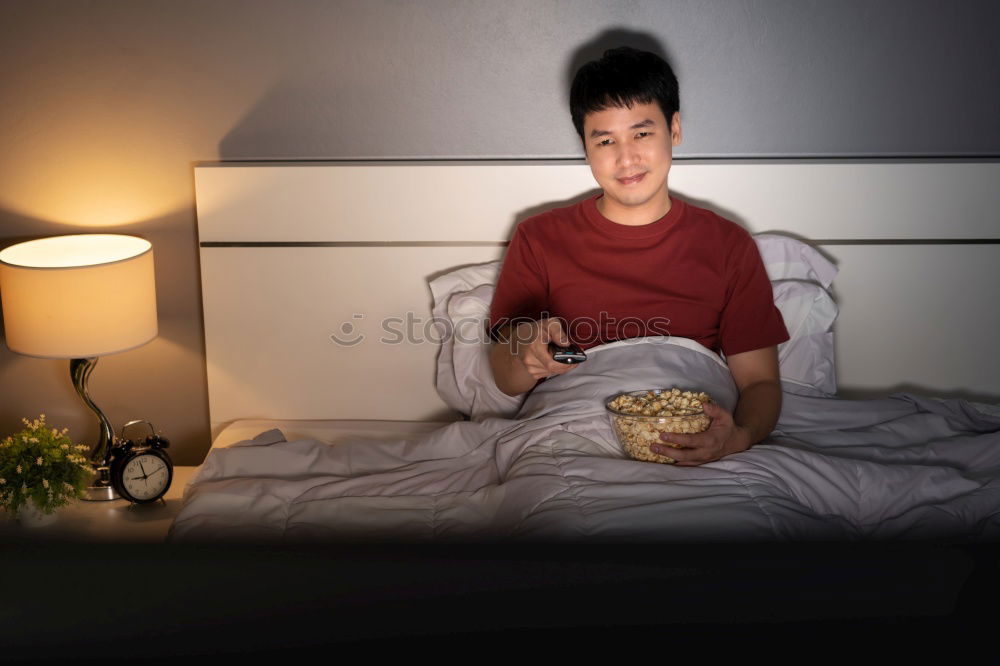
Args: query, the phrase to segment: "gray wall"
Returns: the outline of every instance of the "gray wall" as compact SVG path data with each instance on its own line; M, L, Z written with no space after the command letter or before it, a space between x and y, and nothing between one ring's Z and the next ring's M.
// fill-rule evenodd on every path
M620 42L660 50L672 60L680 80L685 140L677 157L1000 156L1000 50L994 37L1000 30L1000 2L936 1L675 0L670 2L478 1L157 0L123 1L36 0L0 2L0 246L43 235L95 231L131 232L150 239L155 246L161 336L139 350L103 358L92 376L92 394L116 426L131 418L149 418L174 441L173 455L180 464L199 464L209 445L192 167L197 161L259 159L581 157L566 108L568 82L575 65ZM49 420L88 442L97 430L69 385L67 363L21 357L1 348L0 358L0 436L19 428L20 417L46 413Z

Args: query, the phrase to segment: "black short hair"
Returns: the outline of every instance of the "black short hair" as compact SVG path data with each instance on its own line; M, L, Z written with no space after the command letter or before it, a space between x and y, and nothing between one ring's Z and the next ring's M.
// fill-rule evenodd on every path
M570 98L570 109L573 123L582 141L585 114L613 107L631 107L635 104L646 104L657 101L669 125L675 112L679 111L679 89L677 80L671 67L664 59L654 53L639 50L629 47L620 47L604 51L602 58L584 64L577 72L571 85Z

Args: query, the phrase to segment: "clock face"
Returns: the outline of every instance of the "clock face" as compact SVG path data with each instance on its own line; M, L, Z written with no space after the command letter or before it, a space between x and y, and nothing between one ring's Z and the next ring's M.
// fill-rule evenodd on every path
M156 454L138 454L125 465L122 476L122 483L126 491L137 500L148 500L159 496L164 492L169 481L169 472L166 462Z

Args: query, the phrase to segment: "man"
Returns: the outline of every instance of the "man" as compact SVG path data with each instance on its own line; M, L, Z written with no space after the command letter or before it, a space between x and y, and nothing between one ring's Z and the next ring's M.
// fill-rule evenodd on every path
M529 392L537 382L577 367L553 361L548 342L566 345L572 339L583 348L625 337L668 334L692 339L725 356L740 396L732 414L712 403L703 408L713 421L707 432L693 435L670 434L669 441L683 448L650 447L686 466L703 464L743 450L767 437L775 425L782 405L776 345L789 339L755 243L745 230L715 214L670 196L667 182L674 148L682 139L677 80L668 64L656 55L625 47L607 51L601 59L580 67L571 89L570 110L590 168L603 193L584 202L538 215L519 224L505 257L489 316L494 341L489 358L498 389L511 396Z

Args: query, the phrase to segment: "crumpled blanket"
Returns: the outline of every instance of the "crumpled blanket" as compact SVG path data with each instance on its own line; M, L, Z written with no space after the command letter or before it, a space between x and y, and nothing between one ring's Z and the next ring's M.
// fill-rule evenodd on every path
M733 409L737 393L724 361L695 342L676 338L645 338L615 342L588 350L589 359L569 373L544 381L529 395L516 418L454 423L419 438L383 442L349 441L332 445L316 440L287 441L278 429L228 447L212 450L186 490L183 505L170 530L169 541L258 540L490 540L710 542L849 540L878 539L982 541L1000 538L1000 417L984 415L963 401L941 401L902 393L875 400L844 400L809 394L787 385L780 419L772 435L749 450L693 468L630 460L617 443L603 402L618 391L662 387L704 390L726 409Z

